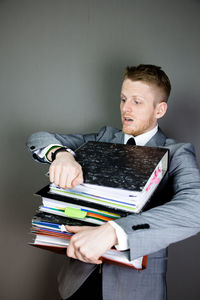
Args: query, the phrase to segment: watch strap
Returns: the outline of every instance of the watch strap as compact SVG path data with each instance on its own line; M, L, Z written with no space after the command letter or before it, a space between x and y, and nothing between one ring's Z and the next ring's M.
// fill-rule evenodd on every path
M74 151L73 151L70 149L64 146L59 148L51 154L51 160L52 162L56 159L56 155L60 152L68 152L72 154L74 157L75 155Z

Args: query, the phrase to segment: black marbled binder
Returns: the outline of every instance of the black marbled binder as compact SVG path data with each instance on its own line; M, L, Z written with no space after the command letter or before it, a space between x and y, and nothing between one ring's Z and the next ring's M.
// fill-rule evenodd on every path
M92 226L92 224L91 223L79 220L70 218L57 215L44 212L37 211L34 216L32 220L32 222L36 221L40 221L48 223L59 224L63 224L71 226L84 226L82 225L88 226Z
M99 204L107 208L118 209L127 212L139 213L144 207L160 183L167 170L168 164L168 154L169 150L165 148L127 145L101 142L87 142L76 150L76 159L82 167L84 179L84 184L76 186L75 188L68 190L63 189L52 184L50 186L50 193L78 199L90 203Z
M160 161L168 151L167 149L163 148L117 144L101 142L87 142L76 150L76 159L82 167L84 176L84 183L88 183L108 187L119 188L138 192L142 191L146 183Z

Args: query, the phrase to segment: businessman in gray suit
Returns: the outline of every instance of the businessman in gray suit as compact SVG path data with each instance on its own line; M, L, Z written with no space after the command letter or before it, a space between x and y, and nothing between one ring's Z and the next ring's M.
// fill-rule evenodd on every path
M60 294L63 299L79 299L85 296L89 299L118 300L124 299L129 300L162 300L166 298L167 247L171 244L189 237L198 233L200 228L200 174L192 144L186 143L180 143L166 137L157 124L158 120L164 116L167 110L167 102L171 88L170 82L164 71L159 67L152 65L141 65L127 68L122 83L120 108L121 112L122 130L112 128L107 126L102 128L97 134L85 134L63 135L45 132L39 132L32 135L28 140L27 144L35 160L45 163L50 163L50 181L64 188L70 188L82 183L84 180L81 167L76 161L72 151L87 141L93 141L117 143L126 143L131 136L137 145L168 148L170 152L169 168L167 173L142 213L130 215L97 227L84 227L67 226L68 230L74 233L69 245L63 265L58 277ZM147 269L140 271L128 268L102 263L100 259L101 255L113 246L120 250L129 249L131 261L148 254L148 262ZM94 286L96 290L95 295L93 290Z

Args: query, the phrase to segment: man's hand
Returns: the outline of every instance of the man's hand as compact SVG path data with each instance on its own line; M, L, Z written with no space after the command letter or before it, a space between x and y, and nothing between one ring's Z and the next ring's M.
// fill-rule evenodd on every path
M66 226L66 229L71 232L76 233L72 237L69 245L67 249L67 256L74 258L87 263L100 264L103 262L99 258L108 250L112 248L112 246L116 245L118 242L115 230L109 223L99 226L95 227L85 226Z
M50 182L54 183L62 188L69 189L67 188L72 188L77 185L83 183L83 176L82 169L80 165L74 158L72 154L68 152L61 152L56 155L56 158L52 163L49 170Z

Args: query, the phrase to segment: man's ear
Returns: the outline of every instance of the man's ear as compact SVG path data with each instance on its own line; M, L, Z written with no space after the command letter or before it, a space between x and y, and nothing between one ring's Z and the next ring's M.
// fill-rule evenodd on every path
M157 104L156 109L156 117L157 119L162 118L165 114L167 110L167 103L165 102L161 102Z

